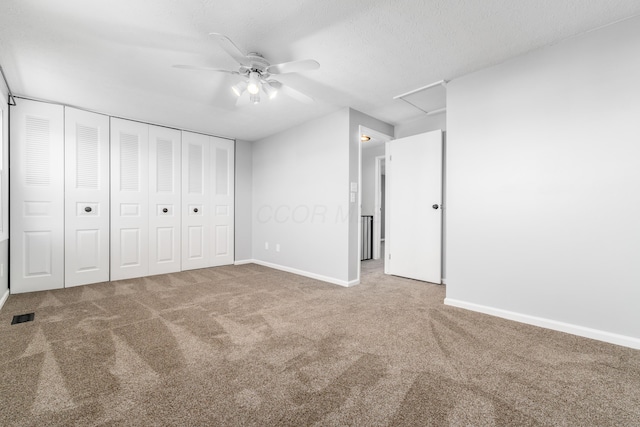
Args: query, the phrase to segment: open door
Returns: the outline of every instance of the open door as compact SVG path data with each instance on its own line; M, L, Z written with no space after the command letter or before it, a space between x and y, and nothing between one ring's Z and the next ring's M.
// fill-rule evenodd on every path
M386 204L385 273L433 283L441 283L442 195L442 131L438 130L392 141L387 143L386 158L386 186L387 191Z

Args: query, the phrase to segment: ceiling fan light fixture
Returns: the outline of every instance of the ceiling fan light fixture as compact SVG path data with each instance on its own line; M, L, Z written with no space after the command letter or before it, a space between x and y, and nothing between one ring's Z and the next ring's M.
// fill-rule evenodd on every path
M249 75L249 79L247 89L250 94L254 95L259 94L260 88L260 77L258 73L259 72L252 71ZM258 98L259 100L259 95Z
M232 86L232 90L235 94L238 97L242 95L247 88L248 84L246 81L242 81Z
M262 86L263 89L269 99L273 99L277 96L278 92L279 91L268 82L265 82Z

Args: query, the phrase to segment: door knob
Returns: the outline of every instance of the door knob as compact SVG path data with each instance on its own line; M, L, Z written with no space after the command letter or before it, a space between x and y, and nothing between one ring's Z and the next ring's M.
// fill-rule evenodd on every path
M168 209L167 208L163 208L162 211L163 213L167 213L168 211Z
M439 205L438 204L434 204L433 206L432 204L432 208L437 210L439 207Z
M199 212L198 211L198 208L194 208L193 211L195 213Z
M90 207L85 207L84 211L85 209L85 213L86 212L88 213L92 211L92 208Z

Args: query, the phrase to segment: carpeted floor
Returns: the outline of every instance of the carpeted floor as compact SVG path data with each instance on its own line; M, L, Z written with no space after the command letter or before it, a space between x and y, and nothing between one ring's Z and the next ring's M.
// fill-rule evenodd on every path
M255 265L222 267L45 292L10 296L0 314L0 426L60 426L83 425L125 426L348 425L358 426L409 425L527 426L531 425L640 426L640 351L624 348L444 306L445 287L383 275L375 261L363 264L362 285L347 289ZM34 322L10 326L12 315L35 312Z

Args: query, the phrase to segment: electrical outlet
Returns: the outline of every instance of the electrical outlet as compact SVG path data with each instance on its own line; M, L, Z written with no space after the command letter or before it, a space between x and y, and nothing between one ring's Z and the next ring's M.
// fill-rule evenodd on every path
M280 252L280 244L276 244L276 252Z
M269 250L269 243L267 242L265 242L265 250Z

